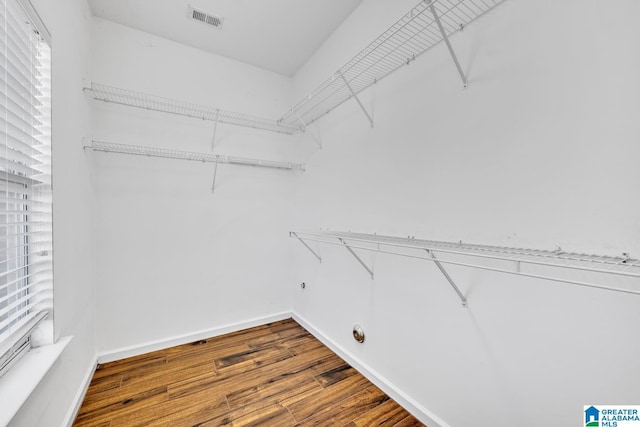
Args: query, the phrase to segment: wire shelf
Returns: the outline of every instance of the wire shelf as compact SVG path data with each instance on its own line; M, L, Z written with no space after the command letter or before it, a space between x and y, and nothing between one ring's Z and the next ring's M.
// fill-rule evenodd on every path
M307 96L294 105L287 113L280 118L279 123L288 124L302 123L309 125L353 97L403 66L408 65L418 57L444 40L430 8L433 5L448 37L492 9L504 0L435 0L432 2L422 1L333 74L324 81Z
M299 163L283 162L268 160L230 156L218 155L211 153L205 153L182 151L170 149L121 144L101 141L93 141L90 146L84 147L94 151L112 153L175 159L211 163L224 163L237 165L261 167L288 170L304 170L304 165Z
M292 107L278 121L236 112L156 96L95 83L85 90L97 100L210 121L288 134L304 133L307 126L403 66L408 65L418 57L444 40L438 21L442 26L442 30L449 37L492 9L505 0L423 0L306 96ZM438 17L437 21L432 12L432 6Z
M209 106L205 106L147 94L100 84L92 83L91 88L84 88L86 92L90 93L94 99L101 101L172 114L204 120L287 134L293 134L301 132L305 129L300 125L295 123L283 123L273 120L225 110Z
M593 273L610 274L635 278L640 278L640 260L631 258L626 254L617 257L564 252L559 249L555 251L474 244L436 241L371 234L332 231L311 232L290 232L291 236L306 241L311 241L328 244L342 245L346 242L350 248L360 249L441 262L447 264L459 265L527 276L640 295L640 288L634 289L617 288L599 283L590 283L569 279L559 274L548 273L544 275L525 272L520 269L523 264L553 267L562 269L579 270ZM499 267L483 264L479 259L484 259L513 262L513 268ZM426 253L422 256L403 253L402 250L418 250ZM453 255L447 258L434 258L433 253Z

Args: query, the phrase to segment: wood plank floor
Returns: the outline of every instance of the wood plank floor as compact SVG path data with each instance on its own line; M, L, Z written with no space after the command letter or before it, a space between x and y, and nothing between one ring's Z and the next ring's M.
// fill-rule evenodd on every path
M90 427L169 426L173 427L250 426L342 426L353 427L376 426L423 426L420 422L331 351L293 320L289 319L230 334L167 349L98 366L73 426Z

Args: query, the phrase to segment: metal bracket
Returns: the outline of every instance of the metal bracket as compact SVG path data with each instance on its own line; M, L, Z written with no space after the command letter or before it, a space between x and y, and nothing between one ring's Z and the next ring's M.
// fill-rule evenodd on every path
M374 123L372 118L363 105L356 93L355 93L350 85L347 80L341 72L340 76L349 90L352 95L352 96L357 102L369 121L372 128L374 127Z
M357 260L362 266L370 275L372 280L374 279L374 274L373 272L362 260L353 250L342 238L339 238L340 241L347 249Z
M319 254L318 254L302 239L294 232L290 232L290 236L292 236L298 239L317 259L321 264L322 260Z
M430 9L442 35L444 41L450 53L458 71L463 82L465 89L468 85L467 77L465 75L454 51L439 17L433 4L435 2L431 1L429 5Z
M216 160L214 168L214 173L212 185L211 191L214 192L215 188L216 179L218 166L219 162L218 161L218 156L216 156Z
M430 255L431 259L439 269L461 300L462 306L466 308L467 306L467 302L466 298L449 275L442 265L437 259L435 255L432 250L427 250L427 253Z
M298 114L296 111L295 114L298 120L303 126L305 129L305 133L309 133L315 141L321 150L322 148L322 144L320 139L312 132L311 131L308 126Z

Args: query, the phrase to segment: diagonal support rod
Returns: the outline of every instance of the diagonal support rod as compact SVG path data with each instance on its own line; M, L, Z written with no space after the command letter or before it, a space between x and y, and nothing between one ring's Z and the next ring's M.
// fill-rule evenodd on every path
M312 137L321 150L322 148L322 144L320 139L312 132L311 131L306 123L296 112L295 114L298 120L303 126L305 130L305 132L308 132Z
M321 264L322 260L322 259L319 254L314 251L307 243L294 232L290 232L290 236L297 238L318 260Z
M467 78L464 73L455 53L444 28L433 4L431 0L430 9L442 35L444 41L450 53L458 71L463 82L464 87L466 88L468 84Z
M213 151L215 147L215 143L217 130L219 119L220 110L218 108L216 111L216 116L214 124L213 134L212 139L212 143L211 150Z
M453 289L457 294L461 300L463 307L467 308L467 302L466 298L463 294L449 275L442 265L437 259L435 255L432 250L427 250L428 254L430 255L431 259L445 277Z
M217 161L218 159L216 156L216 162L215 162L213 179L211 191L214 193L218 167L219 162Z
M372 280L374 279L374 274L373 272L364 262L342 238L339 238L340 241L347 249L357 260L362 266L370 275Z
M349 90L352 95L352 96L357 102L369 121L372 128L373 126L374 128L374 123L372 118L365 108L364 106L357 95L353 90L352 88L343 74L340 74L340 76Z

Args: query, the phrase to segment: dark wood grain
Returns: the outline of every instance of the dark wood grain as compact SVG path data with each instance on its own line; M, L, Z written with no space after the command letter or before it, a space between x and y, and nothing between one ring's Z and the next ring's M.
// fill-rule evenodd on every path
M422 426L420 422L294 321L289 319L217 337L175 347L98 366L73 426L78 427L131 427L146 426L191 427L236 426L303 427L312 426L385 427Z

